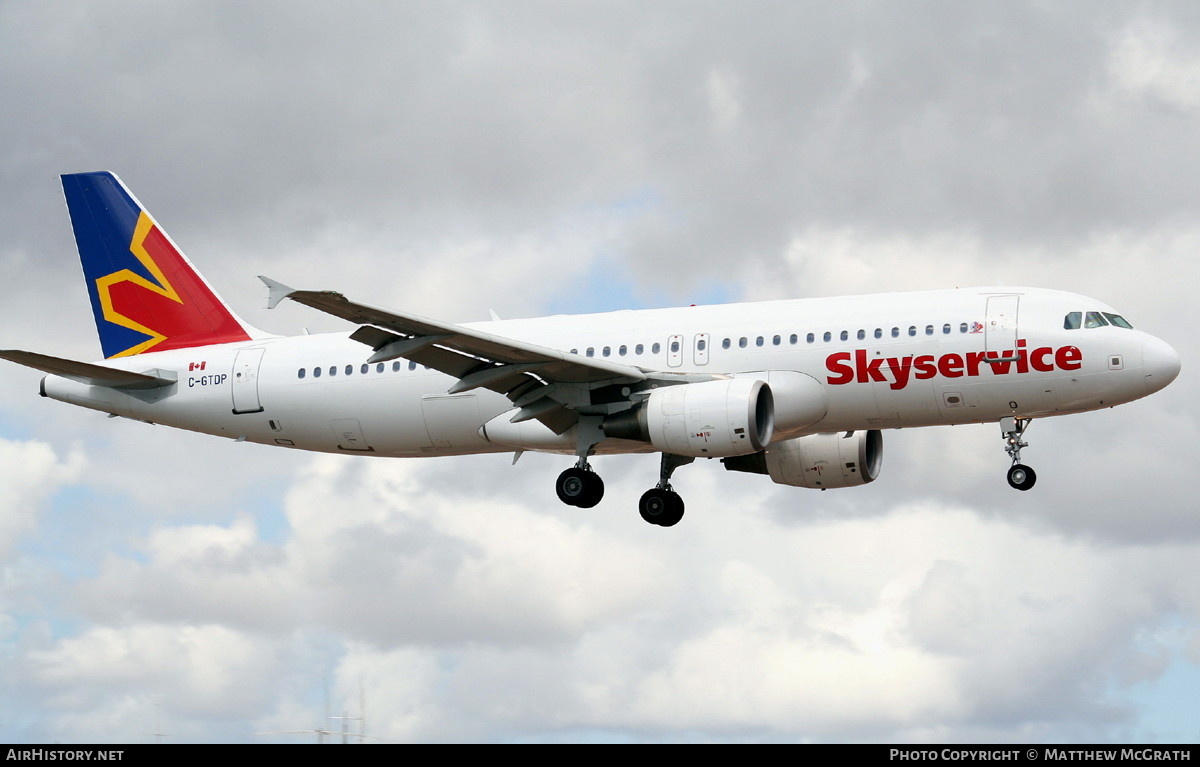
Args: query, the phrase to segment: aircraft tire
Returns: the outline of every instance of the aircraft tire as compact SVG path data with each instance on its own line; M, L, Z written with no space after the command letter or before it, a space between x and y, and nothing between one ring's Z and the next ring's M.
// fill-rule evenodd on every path
M559 498L563 503L580 508L590 508L596 506L602 498L604 493L604 484L602 478L593 472L577 467L572 467L561 473L556 482L556 492Z
M1036 481L1036 474L1032 468L1021 464L1014 464L1008 472L1007 479L1010 486L1015 489L1022 491L1026 491L1033 487Z
M666 527L674 526L681 520L684 514L685 505L682 498L673 491L654 488L645 492L639 501L639 511L643 519L650 524Z

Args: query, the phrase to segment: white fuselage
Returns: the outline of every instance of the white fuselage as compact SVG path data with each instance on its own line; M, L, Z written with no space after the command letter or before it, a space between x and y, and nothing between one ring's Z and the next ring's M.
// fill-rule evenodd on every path
M1067 329L1063 320L1070 312L1113 312L1098 301L1075 294L1030 288L976 288L968 289L733 304L498 321L468 325L496 335L652 370L730 375L790 371L812 377L824 388L828 407L822 420L798 430L776 430L775 441L811 433L996 421L1006 417L1033 418L1105 408L1145 396L1170 382L1171 347L1142 331L1111 325ZM448 395L456 379L402 359L367 365L372 350L343 333L271 338L105 360L104 365L176 378L175 385L141 392L87 385L52 375L42 381L45 396L118 415L236 439L306 450L389 456L430 456L535 449L574 453L576 440L570 431L558 437L534 421L519 440L489 441L484 424L507 415L515 408L506 396L484 389ZM595 452L651 451L649 444L608 439Z

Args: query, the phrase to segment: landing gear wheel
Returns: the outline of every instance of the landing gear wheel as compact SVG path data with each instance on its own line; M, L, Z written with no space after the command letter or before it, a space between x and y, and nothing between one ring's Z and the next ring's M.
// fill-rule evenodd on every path
M1023 491L1026 491L1033 487L1036 481L1036 474L1032 468L1021 464L1014 464L1008 472L1007 477L1008 482L1012 488Z
M685 505L681 497L673 491L658 488L654 488L645 492L639 502L639 511L643 519L649 523L665 527L669 527L678 523L683 518Z
M598 504L604 495L604 484L602 478L593 472L577 467L572 467L561 473L556 482L556 491L559 498L565 504L582 508L591 508Z

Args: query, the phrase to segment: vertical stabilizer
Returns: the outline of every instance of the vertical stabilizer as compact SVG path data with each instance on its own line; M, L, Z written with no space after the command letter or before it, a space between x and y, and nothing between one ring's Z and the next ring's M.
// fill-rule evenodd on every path
M149 352L250 340L253 333L224 303L150 215L115 175L107 171L62 175L62 184L105 358L129 356Z

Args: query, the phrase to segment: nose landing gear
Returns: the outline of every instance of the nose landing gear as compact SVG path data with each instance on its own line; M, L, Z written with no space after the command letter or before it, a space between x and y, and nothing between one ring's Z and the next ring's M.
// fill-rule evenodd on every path
M1033 487L1036 481L1036 474L1033 469L1020 463L1021 459L1021 449L1029 445L1021 439L1031 420L1009 417L1000 419L1000 427L1006 442L1005 450L1012 460L1012 465L1007 474L1007 481L1012 488L1022 491L1026 491Z

